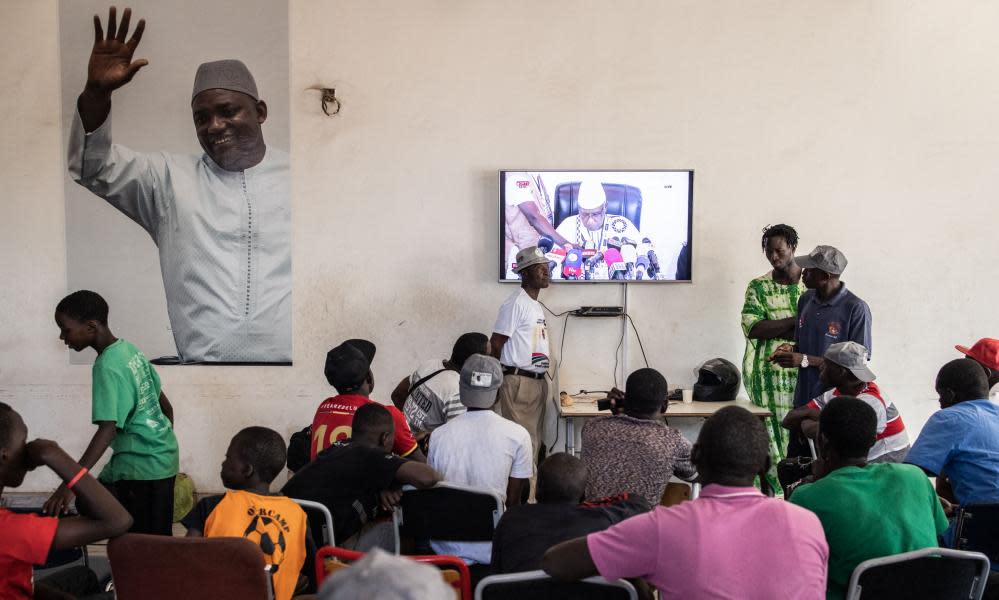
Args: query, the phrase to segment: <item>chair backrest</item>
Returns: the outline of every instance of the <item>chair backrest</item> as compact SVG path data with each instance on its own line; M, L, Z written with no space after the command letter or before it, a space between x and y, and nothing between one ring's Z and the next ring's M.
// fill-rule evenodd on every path
M401 535L418 539L431 539L441 541L491 541L496 526L504 510L504 502L497 493L443 481L432 488L419 490L406 486L396 516L398 530Z
M536 571L488 576L480 581L475 590L474 600L567 600L579 598L585 598L589 600L638 600L637 590L628 582L623 580L609 581L601 577L593 577L574 582L566 582L554 580L543 571Z
M471 600L472 596L471 587L471 577L467 565L458 557L446 555L422 555L420 556L405 556L409 559L433 565L440 569L442 577L446 583L455 589L456 595L462 600ZM321 585L326 577L347 566L363 557L365 553L341 548L329 547L323 547L318 550L316 556L316 575L317 587Z
M956 521L954 535L954 545L956 549L980 552L986 555L994 565L999 565L999 503L989 503L987 504L972 504L962 507L959 511Z
M642 198L641 191L638 187L622 184L602 183L605 192L607 203L607 214L625 216L640 230L641 226L641 214ZM578 214L578 206L577 199L580 182L572 182L558 185L555 190L554 215L554 224L556 228L567 218Z
M847 590L847 600L875 599L882 600L921 598L932 598L936 600L981 600L989 574L989 562L986 556L980 553L941 548L928 548L911 552L864 561L854 569Z
M318 502L293 498L289 498L299 505L306 513L311 533L314 541L317 545L324 546L334 546L336 544L333 519L330 510L323 504Z
M270 595L270 579L263 554L257 545L244 538L187 538L134 534L127 534L111 541L107 547L118 600L167 600L181 598L192 600L227 598L239 598L243 600L267 600Z

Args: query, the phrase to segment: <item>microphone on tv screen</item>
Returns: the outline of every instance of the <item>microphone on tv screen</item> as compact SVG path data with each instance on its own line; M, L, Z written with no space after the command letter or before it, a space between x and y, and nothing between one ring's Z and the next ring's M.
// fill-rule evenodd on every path
M550 274L553 274L561 268L561 264L564 262L566 254L565 250L557 246L545 254L549 261Z
M544 254L552 250L555 245L554 240L550 237L546 235L542 235L539 239L537 246Z
M563 268L563 276L567 279L578 279L582 272L582 253L580 249L573 248L567 252Z
M636 248L634 245L624 244L621 249L622 260L625 264L626 276L627 279L634 279L634 269L638 257Z
M650 265L650 272L657 273L659 272L660 268L659 262L650 239L646 236L642 241L644 253L648 257Z
M585 256L586 250L584 250L584 279L589 280L593 279L595 275L595 269L598 264L603 264L604 253L600 252L597 252L588 258Z
M625 265L621 253L618 249L611 247L604 253L604 261L606 264L608 269L609 279L620 279L624 277Z
M635 270L636 272L635 280L643 280L649 272L649 266L650 264L647 256L641 255L637 258Z

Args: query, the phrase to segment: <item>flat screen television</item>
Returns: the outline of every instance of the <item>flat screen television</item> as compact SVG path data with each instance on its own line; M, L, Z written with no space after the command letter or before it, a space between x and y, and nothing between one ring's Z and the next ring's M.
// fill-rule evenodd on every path
M517 252L522 248L538 246L547 254L553 282L662 282L691 281L693 170L527 171L499 171L500 206L499 281L520 281L515 269Z

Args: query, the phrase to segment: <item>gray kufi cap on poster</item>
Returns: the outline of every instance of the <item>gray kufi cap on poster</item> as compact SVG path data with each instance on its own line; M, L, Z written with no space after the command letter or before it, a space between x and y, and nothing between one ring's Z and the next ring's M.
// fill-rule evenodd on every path
M228 59L203 63L198 67L195 78L192 95L192 102L197 95L204 91L211 89L224 89L243 93L252 97L255 101L259 100L256 84L252 74L243 62L233 59Z

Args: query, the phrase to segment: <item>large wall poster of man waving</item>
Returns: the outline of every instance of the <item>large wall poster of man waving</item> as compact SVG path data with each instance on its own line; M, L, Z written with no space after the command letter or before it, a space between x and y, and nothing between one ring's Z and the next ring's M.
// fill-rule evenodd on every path
M96 290L108 299L114 326L158 363L290 364L292 359L291 220L288 144L288 4L264 0L133 2L128 8L90 0L63 0L60 6L64 133L67 147L66 222L68 288Z

